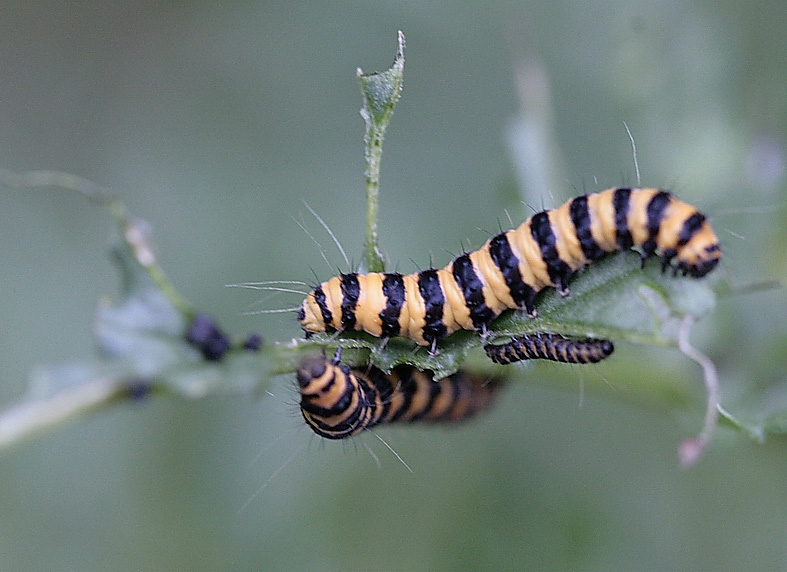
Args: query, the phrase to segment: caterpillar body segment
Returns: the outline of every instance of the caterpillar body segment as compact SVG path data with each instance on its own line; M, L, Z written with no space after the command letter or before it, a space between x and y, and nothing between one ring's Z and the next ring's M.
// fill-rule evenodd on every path
M507 309L525 310L529 316L536 316L535 298L544 287L555 287L562 296L569 295L569 281L577 270L611 252L636 247L641 250L643 263L654 254L662 257L662 271L673 265L674 272L699 278L716 268L721 255L719 242L711 227L697 209L661 189L614 188L573 198L556 209L534 214L518 227L492 237L477 251L460 255L442 269L429 269L407 275L393 273L343 274L322 283L307 295L298 312L298 319L307 334L328 331L362 330L379 337L399 336L413 339L417 344L434 348L439 340L460 329L485 330L489 323Z
M516 337L510 342L498 345L488 344L483 347L490 359L496 363L503 365L525 360L542 359L563 363L582 364L597 363L610 356L614 351L614 345L610 340L598 339L590 339L578 340L566 338L557 334L540 332L535 334Z
M349 437L380 424L401 421L456 422L466 419L488 406L499 383L461 372L435 382L431 372L420 371L410 366L397 366L389 375L372 366L366 371L352 369L321 357L305 359L296 374L301 394L301 412L307 424L317 435L329 439L341 439Z

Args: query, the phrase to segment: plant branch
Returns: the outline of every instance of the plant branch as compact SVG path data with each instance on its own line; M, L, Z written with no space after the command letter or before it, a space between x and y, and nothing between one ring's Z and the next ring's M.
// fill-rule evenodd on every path
M364 99L361 114L366 126L364 138L366 168L365 172L367 213L366 218L365 260L368 272L384 272L384 260L379 248L377 228L380 164L382 156L382 144L386 130L396 104L401 94L403 83L405 37L400 30L398 36L398 50L392 66L385 72L366 74L358 67L357 74Z

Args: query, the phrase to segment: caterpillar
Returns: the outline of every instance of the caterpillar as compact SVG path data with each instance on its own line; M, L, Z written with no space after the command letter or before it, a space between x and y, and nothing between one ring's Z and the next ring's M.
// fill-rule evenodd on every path
M406 337L434 351L439 340L460 329L486 331L488 324L506 309L521 309L534 318L536 295L545 287L555 287L562 297L569 294L568 282L574 273L587 264L611 252L636 247L641 251L643 267L648 258L656 254L661 255L663 272L677 259L672 271L697 278L704 276L716 267L721 255L719 242L710 225L696 208L661 189L612 188L596 193L574 197L558 208L534 214L517 228L497 234L476 251L460 255L442 269L429 269L407 275L395 273L342 274L322 283L309 293L298 310L298 319L306 335L327 331L363 330L376 337Z
M488 406L500 383L463 372L435 381L432 373L403 365L395 367L390 375L373 366L363 371L340 365L338 355L331 362L322 357L312 357L304 360L296 373L301 396L301 412L306 423L317 435L329 439L341 439L349 437L380 424L401 421L455 422L467 419Z
M185 334L186 341L201 353L204 359L210 361L221 361L227 353L233 349L232 340L209 315L198 312L193 318ZM263 340L259 334L253 333L247 336L240 346L243 350L255 352L260 350Z
M519 361L534 359L544 359L562 363L583 364L596 363L610 356L614 350L614 345L610 340L600 339L590 339L578 340L566 338L557 334L540 332L535 334L521 336L513 338L511 342L499 345L488 344L484 346L484 350L493 362L504 365Z

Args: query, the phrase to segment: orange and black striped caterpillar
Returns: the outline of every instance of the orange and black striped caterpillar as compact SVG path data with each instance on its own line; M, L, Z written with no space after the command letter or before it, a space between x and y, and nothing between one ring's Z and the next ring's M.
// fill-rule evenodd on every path
M515 229L499 233L474 252L462 254L442 269L429 269L407 275L393 273L343 274L322 283L309 293L299 309L298 318L306 334L328 331L363 330L377 337L406 337L434 351L439 340L460 329L485 331L490 322L507 309L524 309L531 318L536 315L535 298L544 287L555 287L563 297L569 294L568 281L577 270L610 252L637 247L641 252L643 265L648 257L661 255L663 272L675 258L674 272L701 278L715 268L722 254L718 239L702 214L694 207L659 189L612 188L596 193L575 197L556 209L536 213Z
M499 345L488 344L484 346L484 350L493 362L503 365L525 360L538 359L544 359L562 363L581 364L597 363L610 356L614 350L614 345L610 340L600 339L590 339L578 340L566 338L556 333L539 333L514 337L511 342Z
M372 366L363 371L338 364L339 354L331 362L322 357L306 358L298 369L297 378L301 395L301 412L307 424L317 435L329 439L344 439L380 424L401 421L456 422L469 418L489 404L500 382L462 372L435 381L431 372L424 372L410 366L396 366L390 375Z

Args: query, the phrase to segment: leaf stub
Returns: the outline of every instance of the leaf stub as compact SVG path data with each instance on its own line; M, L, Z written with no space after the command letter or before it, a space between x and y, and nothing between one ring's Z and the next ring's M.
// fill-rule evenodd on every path
M382 72L364 73L359 67L357 73L364 99L364 103L361 114L367 124L367 130L373 126L384 131L386 127L394 108L400 97L403 85L404 65L404 56L405 38L403 33L399 30L398 37L398 49L393 63L390 68Z

